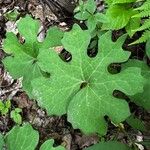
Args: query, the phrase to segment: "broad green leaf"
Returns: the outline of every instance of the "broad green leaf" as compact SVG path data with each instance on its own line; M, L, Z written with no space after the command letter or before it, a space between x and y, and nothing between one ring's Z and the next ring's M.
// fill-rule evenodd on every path
M40 148L40 150L65 150L65 148L61 146L55 147L53 147L54 141L53 139L49 140L48 140L43 143Z
M21 127L17 126L13 127L13 129L8 132L5 137L6 147L7 145L8 150L35 150L36 147L38 143L39 137L39 136L38 132L34 130L30 124L26 124Z
M39 21L35 20L33 20L30 16L26 16L26 17L21 19L17 25L19 32L25 39L25 43L23 44L20 43L17 38L13 33L7 33L6 38L4 41L3 45L3 49L8 53L13 54L9 57L6 57L3 61L5 67L15 79L18 78L23 77L23 82L22 80L23 88L27 93L30 97L32 97L31 93L32 89L30 81L38 77L43 76L43 72L39 66L37 57L39 53L40 49L44 48L45 49L49 49L47 48L61 45L61 39L63 35L63 34L60 30L55 27L52 28L48 30L47 35L44 41L41 43L37 41L37 37L39 26Z
M123 70L124 69L132 67L136 67L141 68L143 77L147 80L146 81L144 85L144 89L143 92L133 95L135 96L130 96L131 100L138 105L143 107L148 110L150 110L150 69L146 64L145 62L138 60L132 59L130 60L126 63L123 65L122 66Z
M111 63L119 63L127 61L131 53L122 49L122 45L127 36L125 35L119 38L116 42L112 42L111 37L111 32L107 32L100 37L99 42L99 52L95 58L91 58L87 56L87 48L91 39L89 31L83 31L78 25L74 25L72 30L64 35L62 42L65 49L69 51L72 55L72 60L67 63L62 61L52 48L50 52L49 50L44 50L39 53L38 59L45 58L39 64L42 69L47 72L51 72L51 78L49 79L39 78L32 81L33 89L33 94L35 95L40 106L46 109L49 115L55 114L56 115L68 114L68 119L72 124L74 128L80 128L83 132L88 133L96 132L100 134L105 134L107 129L107 125L104 119L104 116L108 115L114 123L118 123L126 119L130 114L128 103L124 100L118 99L113 96L113 91L118 90L123 92L128 95L133 95L138 92L142 92L144 79L141 75L141 69L135 67L127 69L117 74L110 74L107 69Z
M2 150L2 149L4 145L4 141L3 136L4 135L0 134L0 150Z
M129 118L128 117L126 121L132 128L142 131L146 131L146 129L144 123L142 122L143 121L137 118L133 115L132 114Z
M115 30L120 29L126 26L128 23L130 19L133 14L133 10L130 8L129 8L125 5L112 5L112 7L111 5L107 11L106 10L106 15L109 21L110 22L103 25L103 29L111 29Z
M107 142L101 142L90 147L85 149L86 150L131 150L131 148L130 148L126 145L122 143L115 141L109 141Z

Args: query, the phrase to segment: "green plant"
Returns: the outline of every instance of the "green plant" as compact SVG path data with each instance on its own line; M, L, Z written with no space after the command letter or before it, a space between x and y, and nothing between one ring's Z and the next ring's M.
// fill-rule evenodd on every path
M0 112L2 115L6 115L8 113L11 106L11 101L10 100L6 100L6 102L2 102L2 100L0 100Z
M141 75L141 69L136 67L131 67L112 75L108 70L110 64L115 63L121 63L127 61L130 55L130 52L122 50L122 46L126 38L126 35L121 36L116 42L112 42L111 37L111 31L107 32L102 35L99 35L98 40L98 53L95 57L91 58L87 55L87 49L91 40L91 31L87 30L82 30L76 23L73 27L71 31L65 33L64 37L62 32L55 28L50 29L44 43L39 43L36 38L37 34L37 21L35 21L28 16L25 19L21 19L18 25L21 35L24 35L26 41L23 45L19 43L15 35L9 33L4 43L4 50L11 52L13 56L7 57L3 60L5 66L11 74L17 77L23 76L23 86L25 90L31 94L32 88L33 90L32 94L37 100L39 105L47 110L49 115L61 115L67 113L68 119L72 124L74 128L78 128L87 134L90 133L96 132L103 135L107 132L107 124L104 118L107 115L115 125L126 119L130 114L128 103L125 101L117 98L113 96L113 91L118 90L130 96L143 91L143 85L145 80ZM71 53L72 57L71 61L67 62L64 62L55 51L53 47L61 44L67 51ZM30 23L32 29L25 28ZM12 47L8 45L14 41L14 45ZM50 74L50 78L45 75ZM55 41L52 39L54 38L58 39ZM33 71L34 69L34 73L28 74Z
M22 111L23 110L19 108L15 108L15 109L11 111L10 116L13 120L15 123L20 124L22 123L22 116L20 114Z
M110 30L108 29L116 30L120 29L125 28L127 33L130 35L128 36L132 36L136 31L133 30L136 29L140 26L140 18L133 18L131 17L135 15L139 12L136 10L134 10L134 5L136 1L137 0L105 0L106 4L108 5L108 9L106 9L106 16L108 19L109 20L108 23L103 24L103 29L105 29Z
M84 1L80 0L79 5L75 10L75 18L84 22L87 28L82 29L79 25L74 24L71 30L62 32L58 27L51 27L47 32L45 39L40 43L37 38L40 25L39 21L34 19L28 15L17 22L18 34L11 33L7 33L2 46L7 55L2 61L5 67L15 79L22 78L23 89L28 94L31 99L36 99L40 107L46 110L48 115L62 115L67 114L67 119L72 125L74 129L79 129L85 134L96 133L102 137L101 142L85 150L101 150L105 149L124 150L132 150L128 146L116 141L104 141L103 135L107 134L107 120L111 123L125 134L130 143L136 150L136 144L130 138L124 127L123 121L133 128L142 132L147 131L145 125L139 116L135 118L134 113L130 114L130 108L126 99L130 102L134 102L136 105L140 106L149 111L150 109L150 69L145 61L145 57L142 61L131 59L131 53L123 48L128 33L131 38L136 31L145 31L141 38L131 44L146 42L146 55L150 58L150 8L150 4L149 0L142 1L140 0L105 0L105 8L100 13L97 11L95 1L91 0ZM0 134L0 150L4 147L9 150L33 150L37 149L44 150L65 150L63 146L53 147L54 143L54 139L48 139L43 141L39 140L39 132L33 129L31 125L22 121L21 108L12 108L11 101L8 100L5 102L0 101L0 112L3 118L10 116L11 119L17 124L5 135ZM122 33L126 30L127 34L122 35L114 42L112 39L112 30L118 30L123 28ZM61 54L56 52L57 46L61 46L65 52L71 56L69 60L66 61ZM8 19L14 21L18 15L16 11L12 11L5 15ZM113 134L112 138L117 138ZM118 66L113 68L114 65Z
M27 92L30 97L32 97L32 92L31 81L36 78L42 76L48 77L49 75L40 68L38 64L41 60L37 59L39 52L50 47L58 46L61 45L60 41L62 37L63 33L62 31L55 27L52 28L47 31L47 35L45 39L42 43L38 42L37 37L39 26L40 26L39 21L35 20L33 20L30 16L26 16L25 18L20 19L19 23L17 25L19 32L24 39L25 37L25 43L20 43L22 42L17 39L17 36L13 33L9 33L9 31L6 35L6 39L5 39L3 44L3 48L5 52L10 54L12 55L3 60L5 67L10 73L13 77L14 78L18 78L22 77L23 79L23 89Z
M89 0L86 2L80 1L80 4L75 10L76 13L75 18L81 20L86 20L86 23L89 30L92 31L100 29L105 30L118 30L124 28L130 37L132 37L137 31L141 31L145 30L141 38L130 44L135 44L145 42L150 38L150 33L149 29L150 27L150 23L149 19L150 13L149 9L150 4L149 0L145 1L141 7L140 4L142 3L136 0L105 0L105 1L107 8L106 7L103 13L96 13L96 8L94 0ZM144 24L140 27L141 21L142 23L144 19Z
M33 92L40 106L45 108L49 114L63 115L61 114L68 113L68 120L73 124L74 128L79 128L86 133L96 132L100 134L105 134L107 130L107 126L103 116L108 115L112 121L117 124L122 121L130 115L129 107L125 101L117 99L112 95L114 90L119 90L123 92L128 95L133 95L138 92L142 92L144 79L140 74L140 69L136 68L130 68L121 72L117 74L113 74L109 73L107 69L110 64L115 62L118 63L125 62L130 57L130 52L123 51L122 46L126 37L125 35L119 38L116 42L112 42L111 37L111 32L107 32L100 37L99 42L98 53L95 58L90 58L87 54L87 48L89 44L90 39L90 35L89 31L83 31L78 25L74 25L74 26L70 32L64 34L62 41L64 48L69 51L72 55L72 60L67 63L62 61L55 52L51 49L50 51L48 50L41 51L39 55L40 59L45 58L39 65L46 71L51 73L51 79L39 78L32 81L33 88ZM48 64L47 60L51 60Z
M100 13L96 12L96 5L94 0L89 0L84 2L81 0L79 2L79 6L77 6L77 8L73 11L75 12L75 16L74 16L76 19L86 21L86 24L90 32L94 32L92 31L96 30L101 27L101 23L107 23L108 21L106 17L103 13Z
M9 110L11 109L11 101L10 100L6 100L6 102L4 102L0 101L0 113L3 115L5 115L9 113L9 111L10 111L10 118L12 118L15 123L20 124L22 123L22 118L20 114L22 111L20 108L14 108L16 109L12 110L11 111Z

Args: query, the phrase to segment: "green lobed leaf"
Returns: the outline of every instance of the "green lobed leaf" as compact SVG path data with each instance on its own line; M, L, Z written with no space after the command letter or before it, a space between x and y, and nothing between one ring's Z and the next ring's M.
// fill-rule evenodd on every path
M143 107L148 110L150 110L150 69L146 64L145 62L139 60L133 59L130 60L126 63L122 65L122 69L124 69L132 67L137 67L141 69L142 70L142 74L146 81L144 85L144 89L143 92L135 94L134 96L130 96L131 100L132 101L138 105Z
M61 39L64 33L57 28L55 26L47 31L47 35L44 41L41 43L37 41L37 37L39 26L39 21L35 20L33 20L30 16L26 16L26 17L21 19L17 25L19 32L25 39L25 43L23 44L20 43L17 38L13 33L7 33L6 38L4 41L3 46L4 51L8 53L13 54L9 57L6 57L3 61L5 67L15 79L18 78L23 77L23 82L22 80L23 88L31 98L32 96L31 92L32 90L31 84L30 81L38 77L44 76L43 72L39 66L37 57L41 48L43 48L47 49L50 47L58 46L61 45Z
M135 67L126 69L121 72L117 74L110 74L107 69L111 63L119 63L127 61L131 53L122 49L122 45L126 37L126 35L119 38L116 42L112 42L111 37L111 32L107 32L100 37L99 42L99 52L95 58L91 58L87 56L87 48L91 39L89 31L83 31L79 26L75 24L70 32L65 33L64 37L62 41L64 48L69 51L72 55L72 60L69 62L63 62L59 57L52 48L49 52L49 50L44 50L39 53L38 59L45 58L39 64L42 69L47 72L51 73L51 79L39 78L32 81L33 89L33 93L36 97L39 105L47 110L49 115L55 114L56 115L68 114L68 119L72 124L74 128L80 128L83 132L87 133L91 133L96 132L100 134L105 134L107 130L107 125L104 119L104 116L109 116L112 121L116 124L126 119L130 114L128 103L124 100L118 99L113 96L113 91L118 90L123 92L128 95L133 95L138 92L142 92L144 79L141 75L141 69Z
M40 150L65 150L65 148L61 146L55 147L53 147L54 141L53 139L49 140L48 140L43 143L40 148Z
M35 150L36 147L38 143L39 137L39 136L38 132L34 130L30 124L26 124L21 127L17 126L16 126L6 134L5 139L6 145L9 150Z
M85 149L86 150L131 150L131 148L130 148L126 145L122 143L115 141L109 141L107 142L101 142L90 147Z

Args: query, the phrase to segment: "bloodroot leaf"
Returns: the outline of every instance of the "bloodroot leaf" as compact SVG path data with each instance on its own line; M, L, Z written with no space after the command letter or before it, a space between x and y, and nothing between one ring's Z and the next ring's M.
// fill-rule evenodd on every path
M31 98L32 97L31 93L32 89L30 81L38 77L42 77L44 73L39 66L38 63L40 61L37 57L40 51L44 48L45 49L49 49L47 48L61 45L61 39L64 33L57 28L55 26L47 31L47 35L45 39L42 43L38 42L37 38L39 26L40 26L39 21L35 20L34 20L29 16L24 17L26 18L21 18L17 25L19 32L25 39L25 43L21 44L14 33L7 33L6 38L4 41L3 46L4 51L10 54L12 54L11 56L7 57L3 60L5 67L10 73L13 77L14 78L18 78L23 77L23 88Z
M39 139L39 133L33 129L31 125L30 124L26 124L21 127L17 126L16 126L6 134L5 139L6 145L9 150L35 150L36 147L38 143Z
M68 119L72 124L74 128L78 128L87 133L91 133L96 132L100 134L105 134L107 130L107 125L104 119L104 116L109 116L113 123L118 123L126 119L130 114L128 103L124 100L118 99L113 96L113 91L118 90L128 95L133 95L138 92L142 92L144 79L141 75L141 69L134 67L126 69L117 74L110 74L107 69L110 64L115 63L119 63L127 61L131 53L122 49L122 45L126 37L125 35L121 36L116 42L112 42L111 37L111 32L107 32L101 36L99 40L98 53L95 58L90 58L87 54L87 49L91 38L89 31L83 31L79 26L75 24L70 32L65 33L62 42L63 45L66 50L71 53L72 57L72 61L66 62L62 61L52 48L50 52L49 50L44 50L39 53L38 59L45 58L40 61L39 65L43 70L51 73L50 79L39 78L32 81L33 89L33 93L36 97L39 105L46 109L49 115L55 114L56 115L61 115L67 113Z

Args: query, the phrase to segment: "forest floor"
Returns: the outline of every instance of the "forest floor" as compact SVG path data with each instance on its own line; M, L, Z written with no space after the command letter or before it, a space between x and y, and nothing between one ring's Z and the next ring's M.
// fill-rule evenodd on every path
M34 100L30 100L25 92L21 89L21 80L17 79L13 79L5 69L1 61L6 55L2 48L2 43L5 36L6 31L10 31L15 30L15 22L7 20L4 16L7 12L17 9L19 13L19 16L23 16L26 14L30 14L34 17L40 19L42 24L47 28L51 26L56 25L65 30L70 27L73 23L72 19L68 20L59 20L52 12L49 7L37 0L0 0L0 100L4 101L8 99L11 100L12 108L22 108L22 113L21 115L24 122L30 122L34 128L38 130L40 134L40 143L43 143L46 139L51 138L55 139L55 144L57 145L61 144L65 146L67 150L81 150L84 148L94 144L99 141L100 137L96 134L87 136L83 134L80 130L76 130L72 128L71 123L67 122L66 115L60 117L54 116L47 116L46 111L40 108ZM137 143L147 140L150 140L150 132L142 132L137 130L133 130L128 124L124 123L125 130L123 131L116 127L111 124L110 123L107 135L102 138L107 139L105 140L115 139L129 145L133 142L137 144L140 150L147 149L149 147L145 147L141 144L138 145ZM150 113L139 107L131 103L132 112L139 118L142 119L146 126L150 129ZM4 134L8 132L15 124L10 117L10 113L6 115L0 115L0 132ZM132 57L143 57L142 48L143 50L144 45L138 45L135 47L127 47L133 50L134 56ZM114 38L119 36L119 32L114 32Z

